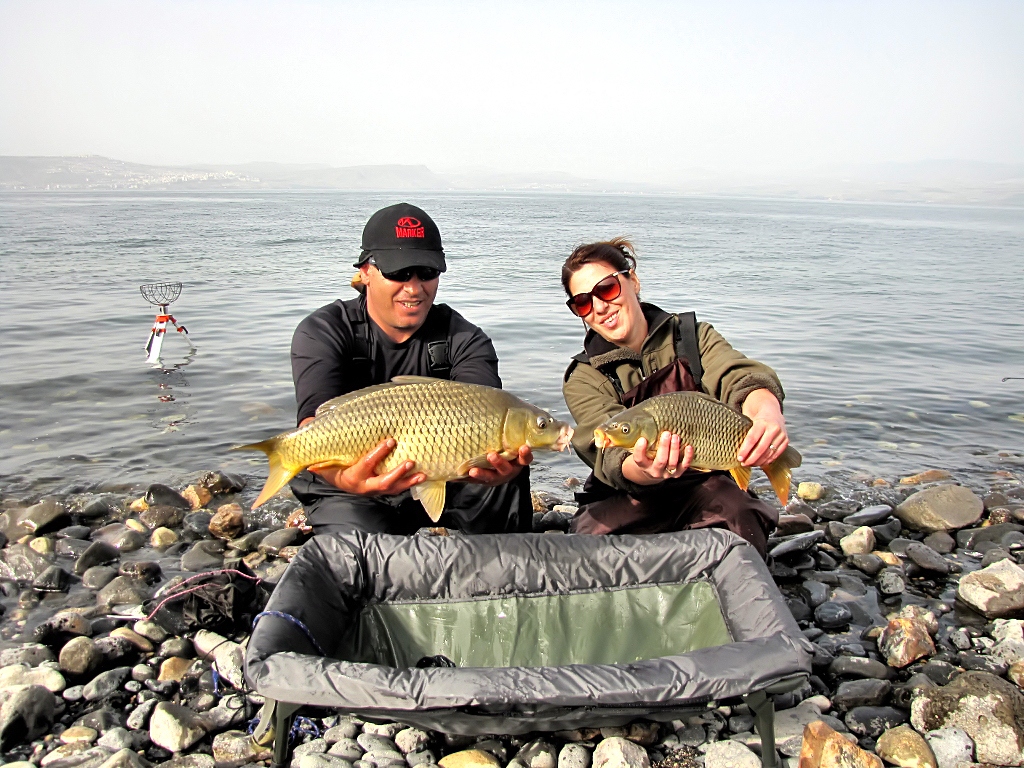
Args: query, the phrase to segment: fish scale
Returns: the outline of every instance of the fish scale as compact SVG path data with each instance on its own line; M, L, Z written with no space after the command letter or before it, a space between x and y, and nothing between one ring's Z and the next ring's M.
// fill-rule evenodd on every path
M270 461L270 477L253 507L261 505L299 471L313 465L350 467L387 438L394 438L396 446L375 469L378 474L385 474L409 461L415 462L415 472L425 474L427 480L411 488L412 495L420 500L435 522L441 513L445 499L444 481L464 479L471 466L490 466L486 459L488 452L503 453L511 458L524 444L536 449L564 450L573 430L545 412L498 388L420 377L400 377L388 384L375 385L321 404L313 421L298 429L239 449L265 451Z

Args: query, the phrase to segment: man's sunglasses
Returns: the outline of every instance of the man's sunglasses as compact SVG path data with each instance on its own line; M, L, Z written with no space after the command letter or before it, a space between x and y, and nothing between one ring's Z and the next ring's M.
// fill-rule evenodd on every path
M612 273L595 284L591 291L574 295L565 302L568 307L576 316L585 317L593 311L593 298L597 297L603 301L608 302L618 298L621 293L621 283L618 276L628 274L632 270L627 269Z
M440 270L434 268L423 266L415 266L392 272L385 272L376 265L375 261L371 258L370 263L377 267L383 277L389 281L405 283L412 279L414 274L421 282L428 282L438 278L440 274Z

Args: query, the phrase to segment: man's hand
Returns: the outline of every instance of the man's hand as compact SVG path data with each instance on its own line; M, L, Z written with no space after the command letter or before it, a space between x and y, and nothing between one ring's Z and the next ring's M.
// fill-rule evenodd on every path
M742 412L754 422L738 451L737 457L743 466L766 466L779 457L785 450L789 442L784 419L778 399L768 389L757 389L750 393L742 404Z
M650 459L647 454L648 444L646 438L640 438L635 445L633 451L622 464L623 475L626 479L639 485L652 485L681 475L689 466L693 459L695 449L690 445L682 445L679 435L665 431L661 433L655 457Z
M510 462L494 451L487 454L487 459L492 468L483 468L475 467L469 470L469 477L468 482L488 486L497 486L508 482L517 476L523 468L532 463L533 459L532 449L528 446L524 445L519 448L518 455Z
M396 495L426 480L425 473L412 473L416 463L408 460L384 475L377 475L375 468L398 445L393 438L388 438L348 468L342 469L328 465L311 465L308 469L316 473L330 484L347 492L363 496Z

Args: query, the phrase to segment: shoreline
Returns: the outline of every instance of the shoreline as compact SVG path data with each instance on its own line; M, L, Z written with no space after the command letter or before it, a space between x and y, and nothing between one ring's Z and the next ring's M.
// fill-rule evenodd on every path
M148 617L174 584L208 570L248 569L271 589L305 538L298 502L285 492L253 514L247 507L262 483L223 471L195 473L187 486L94 483L65 494L0 495L2 617L0 632L0 731L4 759L51 768L116 768L171 762L175 768L233 768L268 759L244 733L260 699L246 694L240 668L211 669L226 656L216 647L243 648L249 633L242 624L172 632ZM982 568L1024 569L1024 489L1011 472L996 472L981 495L954 482L955 474L935 469L897 479L823 473L797 486L769 543L770 571L814 651L813 676L803 689L776 697L778 749L794 766L807 724L815 722L852 737L861 749L885 752L889 732L924 728L911 712L928 711L929 701L951 686L978 685L1024 707L1024 632L1020 621L993 618L1024 616L1024 586L1005 590L1016 607L983 614L984 604L967 605L961 582ZM306 735L292 762L299 768L418 768L476 746L490 767L539 768L538 760L587 768L602 751L617 750L628 768L726 765L757 752L760 743L742 702L717 703L700 717L668 724L638 722L629 727L477 740L313 712L316 728L332 737ZM548 471L540 484L553 490L535 491L534 531L565 532L573 510L571 480ZM391 740L395 755L375 763L367 735ZM971 737L978 763L990 746L981 731ZM9 729L17 717L34 724L19 736ZM1024 742L1020 726L1008 726ZM914 512L914 498L926 502Z

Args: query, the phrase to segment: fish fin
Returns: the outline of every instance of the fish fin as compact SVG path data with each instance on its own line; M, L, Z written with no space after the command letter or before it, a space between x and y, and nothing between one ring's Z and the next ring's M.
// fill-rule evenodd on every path
M732 476L740 489L746 491L748 487L751 475L751 468L740 465L738 465L729 470Z
M446 494L446 486L445 481L428 481L410 487L411 495L422 504L431 520L436 523L443 512Z
M791 469L800 466L802 462L802 456L790 445L775 461L763 468L778 498L783 506L787 505L791 482Z
M282 489L303 467L287 466L282 460L278 447L283 438L282 434L257 443L233 447L232 450L262 451L267 454L269 466L268 478L257 499L252 503L251 510L259 507Z
M396 376L391 379L391 384L404 385L419 383L428 383L440 381L440 379L433 377L413 375L399 375L401 376Z
M475 468L494 469L487 459L486 454L469 459L461 464L456 471L456 477L462 478L467 477L470 469Z

